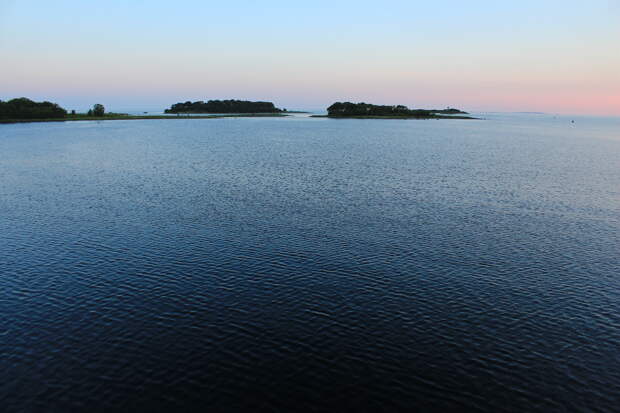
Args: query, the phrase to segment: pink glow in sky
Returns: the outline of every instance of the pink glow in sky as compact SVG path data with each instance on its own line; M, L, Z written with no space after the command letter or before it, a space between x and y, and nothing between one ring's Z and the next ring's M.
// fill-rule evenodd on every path
M84 7L79 1L39 2L0 2L0 100L21 96L55 101L68 107L84 108L99 100L111 107L164 108L177 101L228 98L272 100L280 107L322 109L337 100L363 101L381 104L403 104L413 107L457 107L473 111L540 111L556 113L620 115L620 2L613 0L522 2L507 5L489 1L445 2L439 4L397 1L388 8L375 2L316 2L300 5L290 2L240 2L234 5L188 2L182 7L171 7L167 1L135 2L108 1L105 5Z

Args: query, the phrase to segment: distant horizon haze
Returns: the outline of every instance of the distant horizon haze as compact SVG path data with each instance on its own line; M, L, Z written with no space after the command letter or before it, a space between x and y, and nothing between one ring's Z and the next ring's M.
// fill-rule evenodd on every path
M329 3L320 0L307 5L274 0L267 5L244 1L229 5L189 1L179 8L162 1L128 3L114 0L86 7L78 1L27 2L0 1L0 100L22 97L56 102L67 109L84 110L99 102L111 111L134 107L138 110L163 110L176 102L216 99L266 100L289 110L325 109L335 101L367 102L377 104L402 104L412 108L444 108L448 106L475 112L495 111L506 112L533 111L546 113L620 116L620 2L614 0L523 2L507 5L486 1L429 3L396 1L389 8L369 1Z

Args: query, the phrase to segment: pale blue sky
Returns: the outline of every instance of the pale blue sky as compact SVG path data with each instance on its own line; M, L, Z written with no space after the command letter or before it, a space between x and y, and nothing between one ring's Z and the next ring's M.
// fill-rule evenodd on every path
M170 1L0 1L0 100L20 96L56 101L68 108L84 108L98 101L110 108L163 108L176 101L218 98L267 99L287 108L324 108L336 100L346 100L404 104L414 107L456 106L472 110L541 110L554 112L620 114L620 0L499 2L495 1L447 1L441 2L391 1L238 2Z

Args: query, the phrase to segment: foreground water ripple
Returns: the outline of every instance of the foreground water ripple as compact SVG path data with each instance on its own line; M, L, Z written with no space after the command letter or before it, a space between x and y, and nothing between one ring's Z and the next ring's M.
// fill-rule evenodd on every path
M304 119L231 119L0 125L0 400L7 411L50 412L92 411L386 411L615 411L620 404L620 293L618 286L620 233L620 127L615 119L582 118L573 125L566 118L537 115L489 115L486 121L401 121Z

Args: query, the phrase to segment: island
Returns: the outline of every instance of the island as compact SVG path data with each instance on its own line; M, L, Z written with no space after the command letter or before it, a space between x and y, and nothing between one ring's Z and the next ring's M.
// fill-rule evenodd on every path
M0 121L4 121L16 119L32 120L33 119L64 119L67 115L67 111L57 104L48 101L40 102L35 102L27 98L23 97L9 100L10 101L0 101Z
M440 110L433 109L431 112L435 113L452 115L463 114L468 114L468 112L462 111L458 109L448 107L448 108Z
M246 113L279 113L286 112L286 109L278 109L272 102L256 101L233 100L210 100L207 102L201 101L193 102L189 101L172 105L170 109L166 109L164 113L171 114L182 114L193 113L198 114L202 113L206 114L210 113L215 114Z
M287 110L282 110L263 112L235 112L212 115L189 115L193 112L184 112L188 116L179 116L180 112L176 116L164 115L131 115L123 113L106 112L103 104L95 104L87 113L78 113L74 110L69 112L55 103L46 101L42 102L36 102L23 97L0 102L0 124L32 122L52 122L102 120L143 120L166 119L211 119L227 117L269 117L288 116ZM270 103L268 102L249 102L253 103Z
M337 102L327 108L328 115L314 115L314 117L344 118L379 119L477 119L466 115L467 112L452 108L442 109L410 109L403 105L377 105L365 103Z
M165 110L166 115L134 115L106 112L103 104L96 104L86 113L78 113L74 110L69 112L55 103L45 101L39 103L23 97L5 101L0 101L0 123L39 122L67 121L104 120L184 119L207 119L227 117L270 117L289 116L293 113L305 113L276 108L272 102L231 100L215 100L179 103L172 105L170 109ZM327 109L328 115L312 115L312 117L374 119L477 119L469 116L467 112L452 108L440 109L410 109L402 105L377 105L364 103L336 102ZM178 116L169 116L174 113Z

